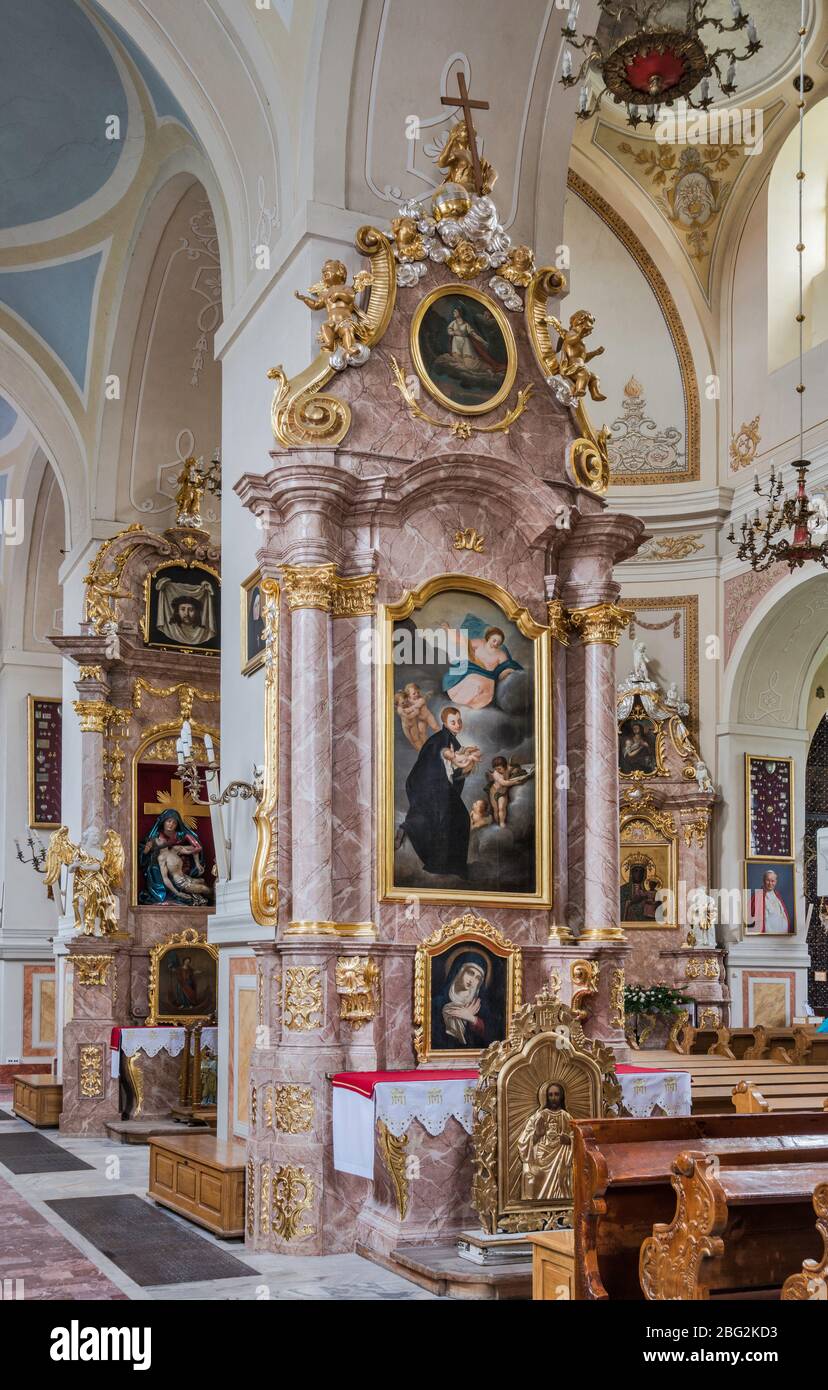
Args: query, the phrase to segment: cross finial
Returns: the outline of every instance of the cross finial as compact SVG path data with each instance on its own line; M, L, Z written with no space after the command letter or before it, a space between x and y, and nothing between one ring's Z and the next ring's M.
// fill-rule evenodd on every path
M462 108L475 180L475 190L479 196L484 193L484 184L474 125L471 114L472 109L489 109L489 102L471 99L468 92L465 74L461 69L457 74L459 93L458 99L448 95L441 98L441 104Z

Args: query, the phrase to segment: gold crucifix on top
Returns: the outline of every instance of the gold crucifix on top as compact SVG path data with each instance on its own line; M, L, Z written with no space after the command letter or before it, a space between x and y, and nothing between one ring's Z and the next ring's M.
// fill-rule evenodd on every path
M169 792L159 791L158 796L158 801L153 803L144 803L143 808L144 814L153 815L159 815L166 811L177 811L186 824L187 818L210 816L210 808L193 801L185 792L181 779L171 776Z
M488 110L490 104L486 101L470 99L465 74L462 70L457 73L459 97L442 96L441 104L462 108L464 120L453 128L445 145L437 159L437 165L446 172L447 182L453 182L480 195L489 194L497 176L496 172L488 161L480 156L477 144L477 135L471 114L473 109Z

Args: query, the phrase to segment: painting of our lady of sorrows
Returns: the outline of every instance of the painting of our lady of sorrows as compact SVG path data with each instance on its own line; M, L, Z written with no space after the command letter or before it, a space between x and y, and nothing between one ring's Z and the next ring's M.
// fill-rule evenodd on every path
M512 621L495 601L481 593L450 589L433 595L406 617L393 622L391 650L393 735L389 738L391 761L388 795L393 795L393 850L391 887L398 896L410 890L441 897L500 896L537 900L541 894L539 812L544 789L537 745L538 647L547 635L525 615Z

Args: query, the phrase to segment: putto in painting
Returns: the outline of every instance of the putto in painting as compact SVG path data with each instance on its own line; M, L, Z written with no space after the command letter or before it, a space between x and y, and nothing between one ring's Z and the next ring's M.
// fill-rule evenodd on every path
M548 832L544 782L540 769L545 757L545 732L538 711L539 688L547 681L547 633L500 591L512 614L490 594L449 585L429 594L418 608L408 602L405 615L391 619L386 725L386 833L389 839L389 889L403 893L411 888L435 895L514 895L537 901L545 892L546 858L538 850Z

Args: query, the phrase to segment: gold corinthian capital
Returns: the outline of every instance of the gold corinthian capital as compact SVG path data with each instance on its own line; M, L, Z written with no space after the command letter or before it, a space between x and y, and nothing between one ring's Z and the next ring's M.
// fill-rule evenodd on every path
M632 613L619 607L613 603L603 603L589 608L572 610L569 615L569 621L573 630L580 633L584 644L602 643L618 646L620 636L633 617Z
M319 609L328 613L332 611L334 596L337 584L336 566L331 563L319 566L297 565L286 565L282 567L284 586L290 611L307 608Z

